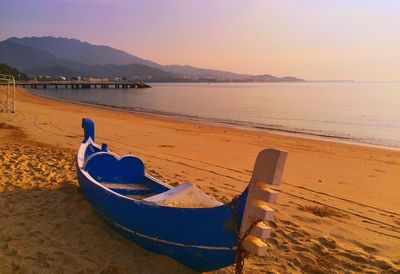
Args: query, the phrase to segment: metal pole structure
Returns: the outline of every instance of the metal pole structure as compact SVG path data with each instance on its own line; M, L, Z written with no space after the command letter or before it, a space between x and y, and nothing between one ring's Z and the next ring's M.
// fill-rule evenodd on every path
M3 109L3 98L4 88L2 85L0 88L0 112L1 112L5 111Z
M16 100L16 86L15 79L12 75L8 75L0 74L0 82L4 82L7 86L7 95L5 95L5 90L4 86L3 84L0 88L0 112L15 112ZM11 98L10 94L10 88L13 93ZM11 99L14 100L11 103ZM4 91L4 96L3 93L3 89ZM5 99L5 102L2 100Z
M6 112L10 111L9 110L9 81L7 81L7 92L6 107Z
M16 87L15 78L12 76L11 75L13 82L13 105L12 112L13 114L16 110Z
M1 112L6 112L6 103L5 98L6 100L5 93L6 91L5 86L2 85L1 87L0 94L0 108ZM2 82L6 81L6 79L5 75L1 74L0 75L0 81Z
M3 112L3 86L1 86L0 89L0 112Z

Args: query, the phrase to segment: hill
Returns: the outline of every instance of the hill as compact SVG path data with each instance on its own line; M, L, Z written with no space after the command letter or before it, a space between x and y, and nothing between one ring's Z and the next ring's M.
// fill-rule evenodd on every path
M43 50L33 48L22 45L6 40L7 41L0 42L0 62L5 63L21 71L27 72L32 70L44 68L48 68L59 65L65 65L63 66L73 67L73 63L63 60L52 55L48 52Z
M110 78L125 77L131 80L144 80L148 82L157 82L170 81L175 78L172 74L159 69L154 68L144 65L137 64L123 65L101 65L93 66L85 65L81 64L81 65L72 69L61 65L55 66L49 68L37 69L29 71L29 74L34 75L47 75L56 78L61 75L70 78L80 76L85 77Z
M1 64L0 62L0 74L12 75L15 79L16 80L29 80L29 77L25 74L21 72L20 72L14 68L9 66L5 64Z
M89 77L126 77L132 79L143 79L153 81L166 81L173 78L174 75L165 71L145 65L138 64L120 65L89 65L59 58L44 50L16 43L9 39L0 43L0 61L16 68L21 71L23 71L30 75L47 75L56 78L62 75L70 78L78 76Z
M45 74L56 77L61 75L69 77L81 76L94 77L126 77L134 79L143 79L148 81L187 82L209 81L216 82L279 82L284 81L289 82L305 80L293 77L285 77L281 78L266 74L260 75L239 74L227 71L199 68L187 65L162 65L107 46L95 45L75 39L49 37L31 37L19 38L13 37L1 42L0 43L0 61L14 67L31 75L41 74Z
M154 62L137 57L126 52L102 45L94 45L86 42L82 42L76 39L75 39L49 37L29 37L19 38L13 37L6 40L22 45L49 52L51 54L62 59L89 65L102 65L113 64L117 65L140 64L158 68L161 68L162 66Z

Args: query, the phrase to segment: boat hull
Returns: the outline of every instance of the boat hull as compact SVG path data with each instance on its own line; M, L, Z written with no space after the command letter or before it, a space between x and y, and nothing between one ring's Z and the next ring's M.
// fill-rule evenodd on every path
M138 200L130 199L101 186L97 183L81 169L77 166L77 173L81 191L97 212L114 230L147 250L172 257L181 263L197 271L210 271L230 265L235 262L237 239L236 228L240 226L246 199L246 191L237 199L235 207L232 203L210 208L182 208L154 205L148 205Z

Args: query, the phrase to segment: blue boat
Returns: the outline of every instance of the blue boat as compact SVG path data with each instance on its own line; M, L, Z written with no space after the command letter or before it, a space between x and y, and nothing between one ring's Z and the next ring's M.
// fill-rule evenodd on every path
M268 188L268 184L279 185L288 152L272 149L264 149L257 157L254 170L249 184L243 192L229 203L223 204L205 193L193 184L187 183L174 187L160 181L146 173L144 164L139 158L131 155L121 157L109 151L106 144L99 145L95 143L94 124L92 120L83 117L84 138L77 155L77 175L81 191L98 214L116 231L146 249L156 253L169 256L196 271L210 271L234 264L239 251L243 250L258 255L266 255L268 247L263 241L270 235L271 228L267 223L273 219L273 211L268 204L276 201L277 192Z

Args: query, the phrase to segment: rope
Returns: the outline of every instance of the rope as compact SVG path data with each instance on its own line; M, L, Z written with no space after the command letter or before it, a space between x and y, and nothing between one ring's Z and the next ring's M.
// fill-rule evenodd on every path
M231 205L232 203L233 215L233 220L237 237L237 243L238 241L235 260L236 265L235 268L235 274L242 274L245 262L245 260L248 256L248 252L244 249L243 244L243 243L248 235L250 234L252 230L258 223L263 221L262 219L258 219L251 223L251 224L244 234L243 237L240 237L240 229L238 225L238 219L237 202L238 196L235 196L232 200Z

